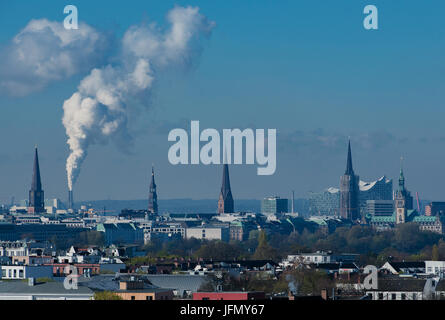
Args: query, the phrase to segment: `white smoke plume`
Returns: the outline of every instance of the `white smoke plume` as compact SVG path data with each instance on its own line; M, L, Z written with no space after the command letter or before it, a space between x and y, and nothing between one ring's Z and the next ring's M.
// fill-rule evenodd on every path
M75 74L88 71L99 62L104 60L104 56L109 45L108 37L100 33L90 26L80 22L79 29L75 31L65 29L62 22L50 21L46 19L36 19L30 21L12 40L9 44L3 47L0 52L0 90L14 96L22 96L41 89L51 82L67 78Z
M134 26L130 27L123 36L121 53L118 64L111 64L99 69L93 69L90 74L81 81L77 91L70 98L65 101L63 106L64 112L63 121L68 138L67 142L71 151L66 164L68 187L71 191L78 177L82 163L86 157L89 146L99 143L130 141L131 137L127 129L128 111L127 104L140 95L150 92L156 74L166 67L190 64L199 49L199 41L202 36L209 35L215 24L200 13L198 7L175 7L166 15L170 26L165 32L154 24Z

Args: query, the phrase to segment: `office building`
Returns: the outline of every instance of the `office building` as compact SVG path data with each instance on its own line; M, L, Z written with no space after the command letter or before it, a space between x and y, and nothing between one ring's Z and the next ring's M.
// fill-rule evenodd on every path
M270 215L283 213L287 213L288 211L288 199L283 199L279 197L275 196L276 197L270 197L264 198L261 202L261 210L262 214L266 215Z

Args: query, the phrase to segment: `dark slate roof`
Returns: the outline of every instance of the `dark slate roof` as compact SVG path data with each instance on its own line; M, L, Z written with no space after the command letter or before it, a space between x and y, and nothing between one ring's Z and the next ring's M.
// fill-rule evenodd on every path
M38 155L37 146L35 149L35 154L33 171L32 182L31 186L31 190L36 191L41 191L42 187L41 182L40 171L39 166Z
M231 195L230 181L229 177L228 166L229 165L225 164L223 166L223 176L221 192L223 196L224 199L226 199L229 194Z
M424 269L425 267L425 263L424 261L422 262L390 262L390 265L398 272L402 269Z
M272 260L223 260L225 261L219 260L216 260L212 261L204 261L200 263L203 264L214 264L212 265L224 263L230 265L238 265L238 264L243 267L250 268L259 268L264 266L267 264L269 264L273 266L277 266L278 264Z
M353 175L354 173L352 165L352 158L351 149L350 140L348 143L348 149L347 164L345 172L345 175Z
M0 294L6 293L8 294L12 293L19 294L89 294L93 295L93 291L87 287L79 286L77 290L68 290L64 288L63 282L54 282L38 283L33 286L29 286L28 283L20 280L16 280L12 281L0 281Z
M104 291L104 290L109 291L117 291L120 289L119 280L126 281L130 280L130 276L126 275L120 275L117 279L115 275L97 275L90 278L86 278L82 277L79 278L79 287L87 287L93 290ZM157 289L157 286L153 285L150 281L142 276L137 276L136 274L135 278L144 280L144 289Z
M369 291L397 291L418 292L423 292L424 286L425 288L426 279L406 278L398 278L394 279L379 279L378 284L378 288Z
M344 262L340 263L323 263L313 264L315 267L316 268L328 270L337 270L341 268L342 269L358 269L357 265L354 264L356 263L350 262Z
M328 270L338 270L340 268L340 264L334 263L320 263L318 264L314 264L312 265L316 268Z

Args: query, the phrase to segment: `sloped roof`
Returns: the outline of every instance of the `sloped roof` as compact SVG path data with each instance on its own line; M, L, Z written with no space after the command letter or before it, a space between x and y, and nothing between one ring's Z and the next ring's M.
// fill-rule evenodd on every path
M58 294L93 294L93 291L87 287L79 286L77 290L69 290L65 289L62 282L55 282L37 283L33 286L29 286L27 282L18 280L16 281L0 281L0 294Z
M416 262L407 261L405 262L389 262L390 265L398 272L402 270L403 269L425 269L425 263L424 261Z
M406 278L397 278L395 279L379 279L378 284L378 288L369 290L370 291L383 291L398 292L402 291L411 292L423 292L424 286L425 288L426 279Z

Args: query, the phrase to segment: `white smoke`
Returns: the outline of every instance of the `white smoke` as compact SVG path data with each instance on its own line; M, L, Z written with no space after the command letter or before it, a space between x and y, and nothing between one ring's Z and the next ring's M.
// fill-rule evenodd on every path
M169 11L167 19L170 24L169 30L163 31L154 24L149 25L133 26L128 29L122 39L122 52L117 65L111 65L98 69L93 69L90 74L81 81L77 91L70 98L65 101L63 106L64 112L63 121L68 138L67 142L71 151L66 164L68 187L71 191L78 177L82 163L86 157L88 148L91 144L106 143L111 140L115 142L132 140L127 129L128 112L127 103L139 95L150 91L155 77L155 73L166 67L191 63L199 47L199 40L202 35L209 35L215 24L199 13L199 7L176 7Z
M29 21L26 27L17 34L7 46L0 51L0 90L16 96L22 96L41 89L51 82L63 79L78 73L89 71L95 65L104 59L105 52L109 45L109 39L85 23L80 23L79 29L75 31L65 29L62 22L49 21L45 19L38 19Z

